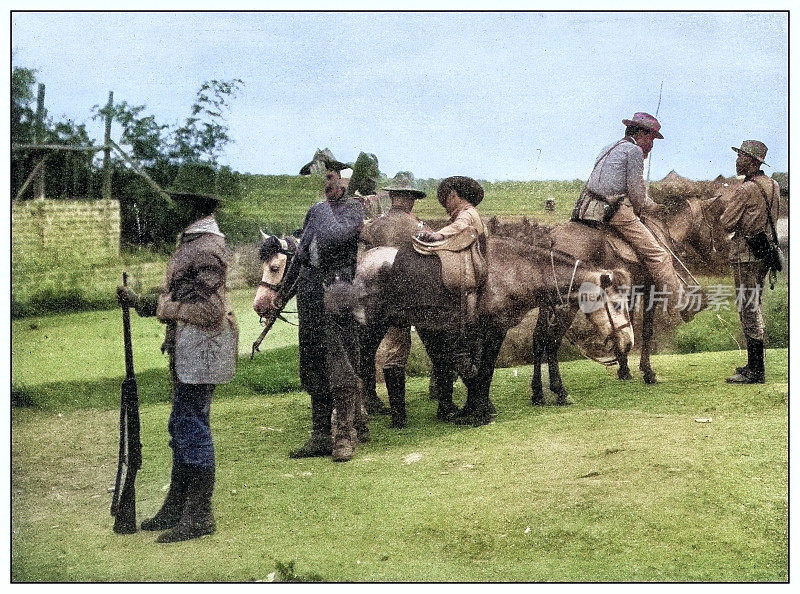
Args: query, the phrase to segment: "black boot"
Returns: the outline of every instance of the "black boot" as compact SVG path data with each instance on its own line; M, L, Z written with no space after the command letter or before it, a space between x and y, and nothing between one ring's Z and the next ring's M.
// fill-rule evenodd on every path
M754 339L747 337L748 357L748 362L746 366L742 368L737 368L736 373L732 376L726 378L726 383L744 384L764 383L765 379L764 360L764 345L763 341Z
M311 435L304 445L289 452L289 457L292 458L318 457L330 455L332 451L332 439L329 431L326 433L316 431L312 431Z
M156 541L160 543L168 543L188 540L200 537L215 532L215 523L212 510L211 499L214 488L215 478L215 468L193 467L189 466L189 477L186 503L180 519L176 525L170 530L161 534Z
M311 434L307 442L300 447L289 452L289 458L317 457L330 455L332 450L331 429L332 402L329 396L321 391L310 393L311 399L312 427Z
M186 466L174 461L173 462L170 485L165 501L160 509L153 518L145 519L141 525L141 529L147 531L160 531L169 529L175 526L180 519L187 499L187 486L189 474Z
M388 367L383 369L391 411L391 427L396 428L402 428L407 426L407 418L405 394L405 372L403 368L397 367Z

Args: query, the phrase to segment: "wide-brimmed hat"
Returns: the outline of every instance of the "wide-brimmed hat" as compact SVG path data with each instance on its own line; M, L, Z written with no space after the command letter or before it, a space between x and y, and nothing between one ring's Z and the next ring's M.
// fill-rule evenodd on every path
M180 191L169 191L168 189L167 194L175 200L192 203L207 202L214 202L218 204L223 201L220 196L213 194L207 194L194 192Z
M765 144L756 140L746 140L742 142L740 149L736 147L731 147L735 152L749 156L755 159L761 164L769 166L769 165L765 163L764 159L768 150Z
M655 132L655 137L660 139L664 138L660 131L661 126L658 120L653 116L644 112L638 112L630 119L623 119L622 122L625 126L634 126Z
M415 199L425 198L426 194L423 190L419 189L419 185L411 172L406 171L402 171L397 173L393 179L389 181L389 184L382 189L391 192L403 192L412 194Z
M336 159L328 148L316 151L312 160L301 168L300 175L308 175L312 173L314 164L320 163L327 171L341 171L348 168L353 168L352 164L342 162Z

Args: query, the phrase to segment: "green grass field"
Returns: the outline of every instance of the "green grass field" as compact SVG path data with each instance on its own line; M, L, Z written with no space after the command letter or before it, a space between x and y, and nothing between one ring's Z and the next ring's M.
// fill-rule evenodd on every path
M768 349L766 385L730 387L721 380L745 360L735 311L704 312L659 342L663 350L693 354L657 355L652 362L662 382L645 387L634 368L634 381L616 381L614 371L582 359L564 363L561 369L574 406L533 408L529 403L530 366L498 369L491 392L499 413L494 423L475 429L436 422L425 376L409 379L409 428L390 430L386 416L372 420L373 441L359 448L352 462L337 466L328 459L290 460L285 453L306 439L309 422L308 396L298 391L296 328L278 321L253 362L247 356L261 326L251 308L253 289L234 290L232 297L241 328L239 369L232 383L218 388L212 414L219 468L214 501L219 532L199 541L157 546L154 534L114 535L108 509L116 465L119 391L124 370L120 312L113 308L117 273L127 267L148 287L160 279L165 258L144 253L75 270L56 270L43 283L12 278L12 319L11 520L11 580L17 582L150 581L265 581L296 578L332 581L788 581L788 349ZM136 485L139 520L156 512L165 494L170 458L166 432L170 393L160 323L132 316L134 353L141 401L144 465ZM250 176L243 199L226 203L219 222L232 241L252 241L260 227L277 234L292 231L321 192L321 177ZM482 214L525 215L550 223L567 219L582 182L487 182ZM770 347L788 347L788 284L784 273L774 291L764 293ZM442 219L445 215L435 199L435 180L427 180L429 195L416 209L422 219ZM423 375L429 362L416 343L410 369ZM41 316L36 313L88 309L95 311ZM728 277L703 279L704 284L730 284ZM546 197L556 197L556 211L542 208ZM464 400L464 387L456 384L456 401Z
M215 503L218 533L200 540L168 546L157 545L152 534L113 535L108 508L116 461L117 411L107 406L63 411L14 408L12 415L12 581L244 581L269 579L277 564L294 561L298 576L316 574L328 581L506 581L786 581L788 577L788 426L787 351L768 351L768 384L732 388L720 380L741 359L735 352L655 357L663 382L649 388L638 381L621 383L598 365L582 360L563 365L576 404L570 407L533 408L528 401L529 368L498 370L492 392L499 414L494 424L479 428L463 428L436 422L423 378L410 380L410 427L401 431L391 430L385 417L372 421L373 442L359 448L353 461L338 466L328 459L290 460L285 452L305 439L309 417L307 396L298 393L260 394L249 385L255 371L248 369L219 392L212 415L219 464ZM169 405L146 395L156 385L144 382L142 414L144 465L136 486L139 519L155 513L165 494L170 458L165 429ZM89 388L112 391L114 382L87 382Z
M92 312L14 321L12 346L14 397L12 412L11 559L13 581L237 581L280 579L275 566L292 562L295 576L336 581L784 581L788 580L788 350L768 350L766 385L731 387L721 381L744 357L736 351L654 357L661 384L616 381L612 370L584 360L563 364L563 376L575 402L574 406L534 408L529 403L530 367L498 369L491 393L499 412L495 422L482 428L464 428L436 422L424 377L409 379L409 428L390 430L386 416L372 421L373 442L359 448L353 461L339 466L328 459L290 460L285 453L305 439L309 423L308 396L298 391L296 329L278 324L254 362L246 356L259 328L254 314L247 316L252 291L233 294L243 327L240 365L233 383L219 387L212 412L219 467L214 501L219 532L202 540L165 546L155 544L155 534L114 535L108 510L116 463L119 386L124 370L118 311ZM166 433L169 392L164 358L158 353L162 329L155 320L132 318L142 410L144 465L137 482L138 519L154 514L164 497L170 457ZM456 401L464 398L464 387L457 383Z

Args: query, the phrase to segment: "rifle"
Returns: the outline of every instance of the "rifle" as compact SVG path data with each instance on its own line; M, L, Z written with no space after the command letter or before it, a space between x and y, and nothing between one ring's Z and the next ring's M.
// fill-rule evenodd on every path
M114 491L111 506L111 514L115 519L113 529L114 533L127 534L137 532L135 504L135 480L137 471L141 468L142 457L140 435L139 397L133 362L129 307L126 302L121 305L122 312L126 375L121 387L120 419L119 423L120 431L118 465ZM127 273L123 273L123 286L127 286Z

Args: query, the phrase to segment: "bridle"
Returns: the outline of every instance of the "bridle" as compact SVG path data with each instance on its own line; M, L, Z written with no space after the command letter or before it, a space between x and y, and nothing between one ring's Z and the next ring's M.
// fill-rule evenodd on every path
M281 254L285 255L287 259L282 279L277 283L271 283L262 279L259 281L258 286L267 288L277 293L277 299L280 303L285 304L286 296L291 294L297 281L297 277L288 289L284 283L286 278L286 274L293 259L297 252L299 244L299 240L293 236L289 236L282 238L276 236L272 236L277 242L279 247L275 254ZM280 310L282 311L276 317L291 325L298 325L284 318L283 313L298 313ZM262 325L266 325L266 318L262 315L259 320ZM267 262L266 258L261 261Z
M286 255L287 258L286 267L287 269L297 251L298 245L298 240L293 236L282 238L275 236L273 236L279 245L279 249L274 253ZM283 279L277 283L272 283L262 280L259 281L258 286L268 288L278 293L279 293L283 285Z
M555 249L551 245L549 249L550 260L555 292L558 297L559 303L553 305L548 318L548 324L551 328L556 325L555 312L555 308L559 308L563 309L567 307L568 303L561 294L555 268L555 262L554 253L558 253L572 260L573 256L563 251ZM605 339L604 344L608 343L615 336L625 329L632 326L630 315L626 308L625 313L626 323L619 326L615 324L611 310L607 299L603 300L606 315L612 331ZM573 288L577 270L582 260L576 259L575 260L569 285L565 295L568 300Z

